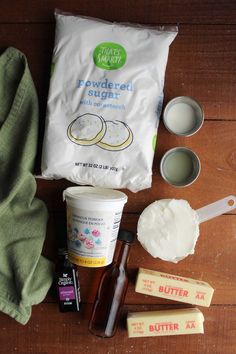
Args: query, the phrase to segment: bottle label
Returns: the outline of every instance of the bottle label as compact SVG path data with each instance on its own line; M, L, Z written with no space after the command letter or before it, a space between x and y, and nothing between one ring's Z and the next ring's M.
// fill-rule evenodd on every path
M59 287L59 297L61 301L65 301L74 300L76 298L75 295L75 291L73 286L62 286L64 287Z

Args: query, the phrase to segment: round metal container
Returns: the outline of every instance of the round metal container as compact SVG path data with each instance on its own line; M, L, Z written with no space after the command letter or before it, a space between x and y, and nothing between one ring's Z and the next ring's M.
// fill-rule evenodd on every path
M179 136L183 136L187 137L192 135L196 133L200 129L203 124L204 120L204 112L200 104L195 100L190 97L186 96L181 96L173 99L167 104L164 110L163 117L163 121L166 128L172 133Z
M184 147L177 147L169 150L165 153L161 160L160 165L160 171L161 175L166 182L175 187L185 187L191 185L198 177L200 173L201 167L200 159L191 149Z

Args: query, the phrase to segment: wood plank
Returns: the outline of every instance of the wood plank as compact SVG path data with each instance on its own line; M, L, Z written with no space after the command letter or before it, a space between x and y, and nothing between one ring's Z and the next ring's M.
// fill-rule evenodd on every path
M151 188L135 193L124 190L128 197L128 202L125 206L125 212L131 212L140 213L147 205L156 200L166 198L171 198L184 199L188 200L191 206L196 209L222 198L235 193L236 187L236 146L235 142L236 130L236 122L220 122L206 121L200 131L192 137L188 138L183 138L172 135L161 124L158 135L157 152L154 160L153 169L153 183ZM160 175L159 170L160 159L167 150L176 146L187 146L197 153L201 161L201 173L198 179L191 186L184 188L176 188L169 185L164 181ZM38 197L45 201L50 211L63 210L62 191L73 184L65 180L49 181L38 179ZM230 213L236 213L235 210Z
M216 26L180 26L178 35L171 46L166 75L165 98L165 102L174 97L184 95L193 97L201 102L204 109L206 119L235 119L236 115L236 99L235 95L236 85L236 77L235 73L236 61L236 29L232 26L228 27Z
M235 73L236 63L236 27L223 25L218 26L192 25L181 25L179 29L179 33L175 40L171 46L169 56L166 74L165 90L165 103L175 96L187 95L193 97L201 102L204 108L206 119L231 120L236 120L236 77ZM42 139L44 116L45 118L46 103L49 81L50 64L54 38L54 24L0 24L0 49L1 53L7 46L15 46L24 52L27 56L32 73L39 95L41 119L41 139Z
M129 1L123 1L115 2L111 5L109 1L101 0L96 1L96 6L93 0L87 0L76 3L72 0L62 1L64 0L48 0L48 2L36 0L27 3L23 0L16 0L11 2L11 7L6 0L1 0L1 22L9 23L10 22L53 22L53 17L54 9L57 8L70 12L86 16L91 16L113 21L148 23L158 24L161 23L180 23L231 24L236 24L236 8L235 1L231 0L226 1L222 0L215 1L211 0L206 1L190 0L192 1L182 0L167 1L165 0L147 0L144 5L143 0Z
M85 354L90 354L94 348L99 353L122 354L127 353L140 354L138 353L152 354L161 353L159 354L170 353L180 354L184 353L187 347L187 354L235 354L236 338L236 306L213 306L208 309L202 309L205 319L204 325L205 333L187 336L173 336L150 338L128 338L125 323L126 315L128 311L133 311L156 310L170 307L164 306L129 306L124 308L117 333L112 339L104 339L94 336L89 333L87 328L92 306L85 306L80 313L69 313L63 314L59 313L55 304L42 304L33 307L33 316L26 326L19 325L11 319L0 313L0 342L5 344L1 350L1 354L10 353L24 354L28 353L39 354L77 354L81 352ZM10 341L5 339L10 337Z
M11 44L26 53L39 96L40 110L40 125L38 167L39 163L43 135L51 56L53 48L55 22L53 14L55 7L85 15L117 21L127 21L146 24L180 24L179 33L170 50L166 74L165 91L165 103L175 96L186 95L194 97L201 102L204 108L206 121L200 131L191 138L178 138L170 135L161 124L158 136L158 142L153 169L153 188L135 194L127 191L129 199L125 208L121 226L135 232L139 215L146 206L156 199L167 198L186 198L195 209L230 194L235 194L236 186L236 68L236 0L159 0L110 2L103 0L94 1L54 0L11 1L1 0L0 10L0 53ZM200 226L200 237L197 243L195 254L176 264L171 263L152 258L136 240L132 248L128 265L130 281L124 307L117 334L113 339L106 340L90 335L87 328L92 306L99 282L102 269L79 268L82 300L82 309L80 313L59 314L53 289L42 304L33 307L32 318L26 326L21 326L7 316L0 312L0 353L37 354L76 354L81 351L86 354L95 351L106 354L141 353L148 354L165 353L186 354L236 354L236 277L235 273L236 235L236 210L230 214L219 217ZM183 308L187 305L135 293L134 287L137 271L140 266L165 272L207 281L215 288L212 304L210 308L200 308L205 317L205 334L201 335L136 339L128 339L125 322L127 312L171 308ZM191 186L183 189L176 189L166 184L161 178L159 172L160 159L166 150L175 146L188 146L198 153L202 164L202 171L198 181ZM58 239L65 238L65 207L61 198L63 189L73 184L65 180L55 181L38 180L38 196L45 201L49 210L49 224L44 250L45 255L55 261ZM119 249L119 244L115 255L116 259Z
M235 299L236 287L235 258L236 250L236 216L225 215L204 223L200 225L200 235L195 250L195 254L188 257L176 264L163 261L157 258L155 259L145 251L137 240L131 250L128 266L130 277L130 282L126 298L126 304L156 304L169 303L172 301L135 293L134 288L137 271L139 267L156 270L176 275L188 277L198 280L208 281L215 290L212 302L214 304L236 304L236 297ZM83 302L93 303L103 268L94 269L79 267L79 274L81 285L81 294ZM59 238L64 238L66 242L66 233L62 228L63 214L56 214L51 216L48 231L44 252L50 259L55 259L57 243ZM124 214L121 225L122 228L126 228L136 233L137 227L138 215ZM119 243L118 243L114 259L116 259L119 249ZM55 297L49 296L48 301L55 301Z

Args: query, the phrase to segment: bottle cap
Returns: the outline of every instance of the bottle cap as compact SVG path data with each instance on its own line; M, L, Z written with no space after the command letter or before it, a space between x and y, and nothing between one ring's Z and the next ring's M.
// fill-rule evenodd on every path
M59 248L58 251L58 255L62 255L60 256L64 255L67 256L68 254L68 252L66 248Z
M119 231L118 236L118 240L120 241L124 241L128 243L132 243L134 241L135 237L134 233L130 231L122 229L120 230Z

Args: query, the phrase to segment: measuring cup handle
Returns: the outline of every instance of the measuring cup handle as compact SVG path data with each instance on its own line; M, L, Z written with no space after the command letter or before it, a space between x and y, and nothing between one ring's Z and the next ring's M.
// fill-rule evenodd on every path
M201 223L209 220L215 217L223 214L232 210L236 208L236 197L232 195L222 199L196 210L197 213L199 218L199 223Z

